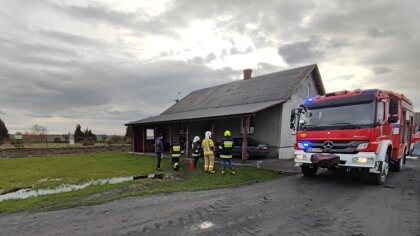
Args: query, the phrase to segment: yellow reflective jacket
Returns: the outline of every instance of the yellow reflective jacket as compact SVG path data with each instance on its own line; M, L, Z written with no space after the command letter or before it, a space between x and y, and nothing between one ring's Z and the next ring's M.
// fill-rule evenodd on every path
M181 149L180 145L172 145L172 151L171 156L174 157L180 157L181 155Z
M213 154L214 146L214 142L210 139L204 139L202 142L202 146L204 153L204 155L213 155L214 153Z

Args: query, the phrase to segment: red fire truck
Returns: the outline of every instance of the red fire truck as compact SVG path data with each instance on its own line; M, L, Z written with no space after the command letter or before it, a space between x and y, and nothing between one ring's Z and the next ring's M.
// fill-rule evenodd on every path
M384 184L389 169L401 171L405 162L405 158L409 151L413 124L413 106L411 101L403 95L392 92L375 89L367 90L344 91L329 93L323 96L309 98L298 108L292 110L290 127L296 131L296 138L294 158L296 165L300 166L304 176L315 176L318 168L325 168L332 169L343 168L349 171L356 169L367 172L371 180L376 184Z

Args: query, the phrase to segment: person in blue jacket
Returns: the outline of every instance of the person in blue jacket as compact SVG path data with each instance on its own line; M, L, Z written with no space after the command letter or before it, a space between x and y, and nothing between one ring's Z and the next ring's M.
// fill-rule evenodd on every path
M156 170L160 171L162 170L161 167L162 154L164 149L163 148L163 141L162 143L163 138L163 134L161 133L159 133L155 140L154 147L155 145L155 151L157 158Z

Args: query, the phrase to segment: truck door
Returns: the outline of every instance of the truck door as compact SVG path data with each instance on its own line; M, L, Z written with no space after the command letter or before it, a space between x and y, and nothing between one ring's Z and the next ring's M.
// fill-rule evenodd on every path
M407 126L406 121L407 111L404 109L403 108L400 124L401 122L400 131L400 141L398 153L398 157L400 157L404 156L404 149L407 139L408 135L407 134Z
M404 107L402 111L401 124L400 143L400 147L399 154L400 157L405 155L410 148L412 133L413 117L411 112L405 108Z

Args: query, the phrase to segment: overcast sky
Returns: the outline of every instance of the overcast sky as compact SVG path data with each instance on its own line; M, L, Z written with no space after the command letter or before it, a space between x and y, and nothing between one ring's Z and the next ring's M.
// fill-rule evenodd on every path
M77 122L98 134L124 134L124 123L158 114L174 103L178 92L182 92L181 97L194 90L242 78L242 69L252 68L254 76L317 62L327 91L362 88L374 88L387 89L406 94L415 104L416 109L420 111L420 4L418 0L339 1L315 0L271 0L267 1L243 0L182 0L172 1L132 0L71 1L37 0L0 0L0 118L4 120L11 133L28 130L34 124L46 126L51 133L73 132Z

